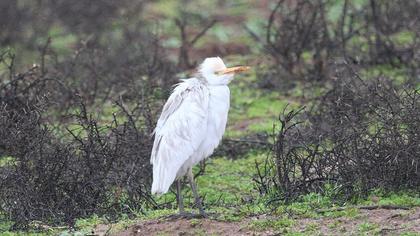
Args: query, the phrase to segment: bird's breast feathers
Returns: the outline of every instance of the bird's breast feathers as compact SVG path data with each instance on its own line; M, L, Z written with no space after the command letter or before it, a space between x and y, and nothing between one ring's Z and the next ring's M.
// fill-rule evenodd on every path
M183 167L185 163L193 163L197 160L208 157L213 151L219 143L224 132L226 124L229 105L229 90L227 86L211 86L193 78L184 81L177 85L165 104L155 130L155 138L151 156L151 162L153 165L153 179L152 192L157 193L162 193L167 191L169 187L176 177L179 170Z

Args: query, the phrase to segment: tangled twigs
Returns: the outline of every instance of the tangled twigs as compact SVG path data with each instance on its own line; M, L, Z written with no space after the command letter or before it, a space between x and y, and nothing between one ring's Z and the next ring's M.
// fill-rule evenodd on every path
M338 207L334 208L322 209L314 210L318 213L323 213L337 211L344 211L353 208L364 210L374 210L378 209L395 210L410 210L410 208L405 206L393 205L368 205L364 206L360 206L344 207Z
M337 66L337 78L334 82L333 87L318 100L308 112L283 112L279 119L281 127L275 134L274 138L273 153L269 157L270 168L259 169L259 175L257 183L261 192L277 192L278 198L286 201L295 199L310 192L318 192L333 195L332 197L346 199L359 196L366 196L368 192L376 188L380 188L390 191L396 191L404 189L418 189L420 185L420 173L418 169L420 153L419 133L420 121L420 91L408 84L404 87L397 86L389 79L382 77L367 80L361 77L353 67L348 62Z

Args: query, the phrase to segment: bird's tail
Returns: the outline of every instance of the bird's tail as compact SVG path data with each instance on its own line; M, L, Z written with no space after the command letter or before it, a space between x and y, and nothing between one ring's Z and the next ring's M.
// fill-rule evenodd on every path
M176 177L176 173L175 172L166 170L166 166L161 163L155 163L153 166L153 180L151 192L152 194L156 194L160 195L166 193L169 189L171 185L174 181Z

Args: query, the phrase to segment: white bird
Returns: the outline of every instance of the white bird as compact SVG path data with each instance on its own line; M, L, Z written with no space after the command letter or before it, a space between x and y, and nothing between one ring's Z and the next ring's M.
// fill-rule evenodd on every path
M180 215L185 214L181 192L181 178L187 174L195 198L196 204L199 209L200 215L205 216L201 201L198 195L196 185L193 178L192 167L198 163L211 155L221 140L224 133L227 121L230 102L230 92L228 85L232 80L235 73L246 71L250 67L242 66L227 68L221 58L217 57L214 57L205 59L198 69L197 75L193 78L183 80L177 85L164 106L161 114L156 126L154 143L151 155L151 163L153 166L153 182L151 190L152 194L161 194L166 193L174 181L177 180L177 195Z

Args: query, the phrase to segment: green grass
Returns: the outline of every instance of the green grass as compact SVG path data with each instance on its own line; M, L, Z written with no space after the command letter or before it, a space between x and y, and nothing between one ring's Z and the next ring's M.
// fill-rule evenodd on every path
M264 198L260 197L251 178L255 175L255 161L262 161L266 157L266 153L251 152L247 155L237 160L231 160L224 157L215 157L208 160L205 174L197 179L200 196L204 196L204 203L210 213L219 213L218 220L230 222L238 222L253 215L260 215L270 212L270 218L258 220L252 220L247 227L253 230L262 231L266 229L272 229L277 232L290 235L312 235L318 232L319 225L315 223L308 224L302 232L295 232L293 228L296 224L296 218L311 218L315 219L320 217L335 218L344 217L350 219L359 219L360 215L359 210L351 206L373 204L369 198L355 202L355 205L348 205L348 209L341 211L333 211L320 214L316 212L317 209L332 208L337 207L331 197L313 193L302 197L300 201L289 204L279 203L274 212L266 206ZM157 198L158 203L172 202L171 208L158 210L145 209L145 214L138 212L133 212L136 217L132 218L125 216L121 216L120 220L112 225L112 231L116 232L126 229L138 221L155 219L172 214L177 212L174 193L169 193ZM62 230L53 228L41 232L33 231L26 232L33 235L56 235L58 231L62 235L85 234L91 232L97 224L110 224L105 218L95 216L77 220L75 231ZM405 192L390 194L381 194L382 191L378 190L371 194L380 197L379 204L393 204L413 207L420 205L420 197L414 193ZM363 234L376 233L376 226L366 222L358 225L358 233ZM193 198L189 186L182 189L188 211L197 211L192 208ZM7 231L13 222L2 221L0 228L1 235L21 235L23 232L13 232ZM336 229L340 228L340 223L336 222L327 227Z
M252 178L255 174L255 161L262 161L265 157L266 153L249 153L247 157L236 160L231 160L223 157L211 158L207 161L205 174L197 178L197 182L200 195L204 197L204 204L210 207L210 211L229 213L233 214L227 218L231 218L236 214L251 214L259 211L261 206L247 203L252 201L258 198L258 193L255 188ZM185 182L183 190L184 199L187 206L191 206L194 201L190 187ZM158 203L173 202L173 209L177 208L174 200L176 195L171 192L162 196L157 199ZM194 172L198 172L198 167L195 167ZM235 209L231 211L228 209Z
M259 89L256 84L257 76L255 72L254 72L246 76L236 78L230 85L231 95L231 107L229 113L229 119L227 129L225 136L230 137L239 137L248 134L264 132L272 133L274 125L280 112L289 104L289 108L296 108L301 104L294 100L287 99L280 91L266 91Z
M366 78L370 79L372 78L376 78L380 76L385 76L391 78L392 78L393 82L400 85L405 83L408 80L406 68L403 67L399 68L392 67L391 65L376 65L378 66L373 66L369 68L362 70L360 74L362 78Z
M199 194L204 197L204 203L209 212L219 213L219 221L238 222L249 216L270 213L270 218L251 221L247 227L254 230L261 231L272 229L282 234L293 235L311 235L316 233L320 226L316 223L307 224L304 232L294 232L293 228L297 223L296 218L334 218L345 217L351 219L360 217L360 211L354 206L375 204L386 205L390 204L411 207L420 206L420 197L418 193L404 192L385 194L380 189L371 194L379 197L379 203L373 203L370 197L340 204L349 207L342 211L330 211L320 214L316 209L333 208L338 206L333 199L333 194L328 195L328 187L323 195L314 193L303 196L300 200L290 204L280 202L274 207L267 207L267 198L259 196L252 179L256 172L254 163L263 161L267 154L263 152L255 152L251 150L248 154L236 160L232 160L225 157L213 157L208 160L205 174L197 179ZM287 92L262 90L257 87L258 78L256 70L266 68L260 67L248 74L239 76L230 84L231 94L231 106L226 137L241 137L249 133L271 132L279 114L288 103L292 109L301 105L300 100L302 96L310 99L323 93L325 88L314 88L312 94L304 94L303 85L299 83ZM84 235L90 233L97 224L110 224L105 218L94 215L88 218L77 220L75 232L52 227L41 232L30 230L23 232L9 232L13 222L0 218L0 235ZM162 30L168 38L162 39L166 47L179 47L178 31L173 24L173 18L179 16L180 2L169 0L160 0L153 4L147 12L161 14L168 17L161 22ZM159 204L168 203L168 208L159 210L145 209L144 213L132 212L135 218L122 215L117 223L113 223L113 231L119 231L127 228L139 220L150 220L176 213L177 209L174 192L155 198ZM197 47L211 41L220 42L229 42L232 38L249 44L254 51L258 46L244 32L233 27L217 24L208 34L197 43ZM62 56L70 53L71 45L78 41L76 37L58 26L52 28L50 32L52 49ZM371 78L383 74L394 78L397 83L403 83L406 79L404 68L399 69L386 65L381 65L363 70L362 75ZM108 102L97 110L100 121L106 124L113 119L113 113L118 113L118 109ZM228 7L220 10L231 15L240 15L249 10L243 1L232 1ZM399 46L403 46L413 42L413 34L409 32L400 32L391 36L391 40ZM262 16L250 14L244 22L255 32L265 32L261 26ZM260 55L225 57L229 65L246 65ZM366 221L357 226L359 234L377 234L378 225ZM192 211L193 197L190 189L188 185L182 190L187 211ZM327 16L329 20L337 20L340 16L343 4L337 1ZM215 9L212 1L197 1L187 7L198 9ZM360 45L367 51L367 39L355 37L348 43ZM34 52L24 52L27 61L34 61L40 55ZM0 157L0 168L14 161L13 157ZM327 227L336 229L340 227L340 221L335 221ZM312 55L306 51L303 55L304 60L309 63ZM355 8L360 8L367 0L357 0ZM69 128L79 132L80 126L71 124ZM45 44L46 38L41 38L36 42L40 45ZM195 235L205 235L205 232L197 230ZM200 220L192 220L190 224L200 224ZM125 122L124 118L117 115L119 122ZM418 235L420 234L407 232L402 235ZM20 55L22 50L16 48Z
M0 219L0 235L3 236L24 236L22 235L29 236L49 236L61 234L62 230L56 228L52 228L41 230L30 229L23 231L11 231L10 228L13 224L13 222L5 220L1 218Z
M400 31L402 32L398 32L390 36L391 40L398 45L401 46L409 45L414 43L415 41L415 33L411 31Z
M267 207L267 197L260 197L252 179L256 173L255 162L262 162L268 153L251 151L240 159L233 160L223 157L212 157L208 159L205 174L197 179L199 194L204 197L204 203L210 213L219 213L218 220L233 222L238 222L249 216L270 213L273 218L260 220L253 220L248 227L255 230L273 229L277 232L290 235L310 235L316 233L319 227L316 223L310 224L305 228L305 232L294 232L293 227L296 223L295 218L318 218L322 217L333 218L345 217L350 219L360 217L360 212L354 205L369 205L374 203L369 198L354 201L352 206L349 202L343 204L349 208L342 211L328 211L322 214L317 213L316 209L333 208L338 206L333 200L333 186L326 186L323 194L310 193L304 196L298 201L290 204L279 202L273 211L272 207ZM297 107L300 103L287 100L281 93L274 91L268 92L257 89L253 84L256 79L254 73L240 78L231 84L232 99L227 136L241 136L248 133L261 132L272 132L273 124L279 113L290 102L292 107ZM118 222L113 224L113 231L117 232L126 229L137 221L155 219L178 212L174 192L155 198L159 204L169 203L169 208L159 210L145 209L145 214L134 212L135 218L130 218L126 216L121 216ZM76 224L76 228L74 232L58 230L53 228L41 232L31 231L25 232L34 235L55 235L58 231L63 235L77 234L81 235L89 233L98 224L111 223L101 217L93 216L86 219L79 219ZM384 194L378 190L371 194L380 197L379 204L392 204L412 207L420 205L420 194L405 192L389 194ZM190 187L186 186L183 190L184 201L188 211L196 211L192 209L193 199ZM376 232L375 225L366 222L358 226L358 232L362 234ZM13 232L8 231L12 222L5 221L0 224L0 233L6 235L19 235L24 232ZM102 120L108 121L116 110L110 106L104 108ZM236 130L235 124L249 120L253 121L243 130ZM2 157L0 161L0 167L14 160L9 157ZM340 228L339 221L327 226L331 228ZM197 166L194 171L198 171ZM288 217L290 214L293 218Z
M401 236L420 236L420 232L404 232L399 235Z
M393 205L409 207L415 207L420 206L420 193L414 192L404 191L402 192L384 193L384 191L380 189L377 190L372 192L370 196L365 200L361 200L358 204L367 205L377 204L380 205ZM371 199L373 195L379 198L379 200L377 203L373 203Z
M56 26L51 29L49 33L49 37L51 37L51 48L60 55L64 56L65 55L69 55L73 51L72 46L74 46L77 41L77 37L71 33L65 32L63 28L59 26ZM46 40L44 38L44 41L40 42L40 44L45 44Z
M286 233L290 232L292 226L294 226L295 222L293 219L286 217L280 217L282 218L274 219L269 219L257 220L253 221L249 224L249 228L253 230L262 231L264 231L268 229L272 229L281 233Z
M327 225L328 228L331 229L337 229L342 223L341 221L337 220L335 220L335 221Z
M367 222L365 222L358 225L358 231L363 235L378 235L380 233L379 226L379 225L373 223Z
M6 233L8 233L9 230L12 226L13 224L14 223L6 219L1 217L1 214L0 216L0 232L1 234ZM11 232L10 233L11 235Z
M0 167L2 167L6 166L11 165L16 162L15 158L10 156L0 156Z
M252 214L259 214L266 211L264 204L258 201L258 192L255 190L252 178L255 173L255 161L262 161L266 155L265 153L255 153L251 152L246 157L236 160L231 160L223 157L209 158L206 168L205 174L197 179L197 182L200 195L204 197L204 204L208 207L208 211L220 214L220 220L229 221L238 221ZM146 220L155 219L172 214L177 213L177 206L175 200L175 195L171 192L157 198L158 203L172 202L172 208L157 210L146 209L144 214L137 212L133 213L138 216L134 219L122 216L118 222L113 226L113 230L117 231L122 230L133 224L139 220ZM105 219L95 215L85 219L78 219L75 226L76 232L63 231L61 235L69 235L69 233L81 233L82 235L92 231L97 224L106 223L110 223ZM189 185L184 185L186 186L183 190L183 194L187 211L194 211L197 209L191 209L193 202L193 198ZM6 224L0 225L0 232L6 232L11 225L11 221ZM195 167L194 172L199 171ZM42 234L48 234L48 232L42 232Z

